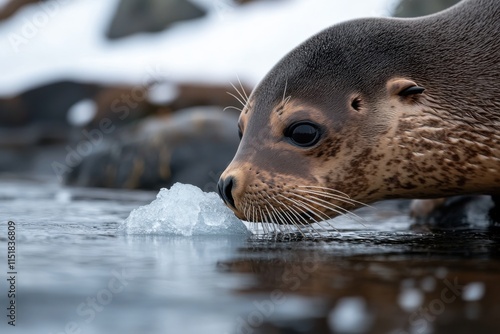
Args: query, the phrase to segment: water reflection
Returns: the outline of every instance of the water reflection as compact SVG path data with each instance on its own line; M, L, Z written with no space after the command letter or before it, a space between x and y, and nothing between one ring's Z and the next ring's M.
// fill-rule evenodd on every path
M306 242L269 244L264 242L254 242L241 249L236 260L219 262L218 267L221 272L250 274L255 277L255 284L243 289L234 289L236 294L264 296L259 298L254 310L241 316L245 321L240 324L236 331L260 333L318 333L322 332L357 333L469 333L473 330L482 333L493 333L500 328L500 320L497 315L500 310L500 288L497 283L500 278L500 229L492 227L485 230L435 231L425 233L400 235L392 233L365 233L355 238L346 238L320 243ZM281 302L297 296L310 300L320 300L322 306L313 314L303 305L304 314L295 314L292 321L284 321L280 314Z

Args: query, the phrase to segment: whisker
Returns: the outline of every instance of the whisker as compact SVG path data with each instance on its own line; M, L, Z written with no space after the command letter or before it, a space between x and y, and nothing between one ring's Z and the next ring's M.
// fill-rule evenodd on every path
M272 230L271 227L269 220L269 217L266 215L265 214L264 210L262 210L264 217L264 221L263 226L265 227L264 232L265 230L265 234L272 234L271 231Z
M301 231L301 227L298 224L298 222L294 221L286 212L282 211L280 212L277 213L283 218L281 219L286 222L288 218L288 221L292 223L290 224L286 224L287 230L290 234L294 232L294 230L292 230L290 226L292 225L293 226L300 232Z
M251 216L252 222L255 222L256 218L255 217L255 206L252 204L251 203L252 209L252 214Z
M337 193L338 193L346 197L346 198L350 198L350 196L343 192L336 189L326 187L318 186L297 186L300 188L309 188L322 189Z
M318 221L314 219L314 223L308 223L306 219L304 217L300 216L300 214L295 211L294 207L296 207L296 205L293 205L293 207L289 207L288 209L293 212L295 212L296 216L297 218L297 216L307 224L305 226L302 222L302 224L305 228L309 228L313 230L318 236L319 237L321 237L321 233L314 227L314 224L318 223ZM300 211L300 208L296 208L299 209ZM320 227L322 228L321 225ZM314 237L314 234L313 235Z
M258 225L255 221L254 212L254 207L252 203L249 203L248 206L247 213L245 213L245 217L249 220L251 220L250 223L250 228L253 232L254 234L258 234Z
M285 100L287 87L288 81L288 79L286 79L285 82L285 86L282 99L282 103L285 104L286 104Z
M321 232L317 230L314 226L316 223L318 227L327 234L330 234L330 231L325 229L320 223L321 222L317 220L309 215L309 211L307 206L303 205L307 203L300 203L300 208L297 204L293 205L304 214L308 216L308 217L315 222L312 224L308 224L308 226L314 230L318 235L321 239L322 235ZM333 230L337 231L338 230L334 227L327 221L328 226ZM304 221L306 219L304 218L297 213ZM320 221L325 222L323 219ZM296 212L293 208L292 210Z
M253 218L255 226L259 233L260 234L264 233L263 232L263 231L262 223L258 221L262 220L257 216L260 215L260 209L257 208L257 211L255 205L253 205L253 213L254 217Z
M299 216L295 216L295 219L294 219L289 215L285 212L283 213L289 218L291 222L295 222L296 224L300 224L300 227L299 225L295 225L299 230L303 227L307 227L307 220L306 222L305 218ZM287 205L287 204L275 199L278 203L285 207L287 210L292 211L293 209L291 206ZM304 221L306 224L305 224L301 221Z
M286 214L286 212L280 212L266 199L264 199L269 205L273 211L273 216L283 223L278 225L280 232L284 234L285 233L283 229L284 229L285 226L288 233L291 233L290 226L291 225L293 225L301 235L305 238L306 238L306 236L302 230L302 228L308 226L303 224L300 220L296 220L292 219L289 215ZM274 201L279 204L283 205L286 209L290 208L284 203L271 197L268 193L266 195L268 199ZM287 222L283 215L287 215L289 219L289 224L287 224Z
M309 193L311 199L313 199L319 201L328 205L331 205L331 207L322 206L328 209L330 209L338 213L344 214L351 218L355 220L364 226L366 226L362 223L367 221L366 220L355 213L349 210L337 205L324 200L316 196L319 195L315 192L302 191L308 193ZM322 194L318 194L326 197L330 197ZM335 211L335 209L337 209L340 211ZM319 205L321 204L317 203L315 203Z
M224 113L227 109L228 110L232 109L240 112L241 114L242 110L243 109L233 106L228 106L224 108L223 111Z
M243 212L246 218L248 219L249 215L249 204L247 203L248 204L244 204L243 208ZM252 226L250 224L250 230L252 230Z
M286 228L289 226L285 224L280 224L279 221L281 221L279 216L275 209L271 206L272 211L271 214L274 218L275 226L274 225L275 230L279 230L279 233L284 234L286 234Z
M286 104L288 104L289 100L290 102L291 96L287 96L283 101L283 103L286 107Z
M285 229L289 233L291 233L290 226L290 224L287 224L287 220L283 217L282 212L280 212L266 199L264 199L269 205L273 211L273 216L279 220L282 223L277 225L279 229L282 234L286 234ZM300 231L300 227L292 220L289 222L294 226ZM279 203L279 201L277 201L269 196L269 194L266 194L267 198L268 198L275 201Z
M264 220L262 215L262 211L260 207L256 206L253 207L256 209L255 214L255 219L254 217L255 224L258 228L260 226L262 229L262 233L265 233L264 228ZM259 234L261 234L260 232Z
M233 97L239 102L241 103L243 107L245 107L245 103L237 96L236 95L231 93L232 92L225 92L228 94Z
M317 195L328 198L334 199L354 206L362 205L367 206L369 206L361 202L335 194L328 193L324 191L314 190L305 190L297 189L294 191L305 193Z
M256 217L255 206L252 204L251 203L252 209L252 223L258 235L259 232L258 227L259 224L256 221Z
M278 196L280 196L294 203L300 207L301 205L303 208L303 204L293 199L287 197L281 194L278 194ZM310 212L319 218L321 220L326 220L324 219L326 218L322 217L315 212ZM306 212L304 212L307 216L311 218L310 215ZM313 207L312 208L316 210L318 210L320 213L325 214L323 213L317 209ZM328 220L329 218L329 217L325 215L327 218ZM307 212L307 209L306 210Z
M245 104L248 102L244 95L238 90L234 84L230 83L231 85L235 90L241 98L241 100L245 102Z
M236 75L241 89L245 97L245 100L248 104L249 98L249 97L246 92L244 86L243 86L241 81L238 75Z
M275 223L271 214L268 208L266 207L268 206L265 206L265 210L267 211L269 219L270 219L272 224L276 225L276 223ZM274 237L276 238L277 237L277 233L276 226L273 226Z
M290 193L290 194L298 197L301 198L301 199L320 206L326 209L331 210L339 214L343 214L344 212L341 211L336 208L332 207L333 206L328 206L322 203L326 203L330 205L332 204L328 202L320 199L313 199L294 193ZM346 209L341 208L344 210ZM327 218L330 219L330 217Z
M304 238L306 237L302 230L302 227L298 225L299 222L302 226L303 224L299 221L297 222L284 212L280 212L286 215L289 219L290 222ZM285 204L275 199L276 202L284 206L288 209L290 208ZM290 224L287 224L285 219L284 219L281 221L285 224L284 225L288 226ZM289 228L289 233L291 232ZM279 212L277 213L281 215ZM267 195L268 197L270 196L268 195Z
M270 207L273 212L273 216L276 218L275 214L278 214L277 210L275 208L268 200L264 198L264 201L269 204ZM287 226L286 222L280 219L280 220L282 224L280 224L276 221L276 224L278 224L278 227L283 234L283 232L281 228L281 226ZM267 197L272 200L270 196L267 193L266 195Z
M268 231L272 231L273 232L268 234L273 234L277 231L276 230L274 226L274 223L268 208L265 206L264 208L266 212L267 210L266 220Z
M334 230L338 232L338 231L330 222L330 217L321 211L317 208L312 205L312 204L304 202L303 200L298 199L298 200L303 208L314 214L320 218L322 223L323 222L324 222ZM321 214L324 216L323 218L319 215Z
M343 195L343 197L337 199L341 200L340 199L347 201L363 206L375 209L374 207L362 202L353 199L348 195L338 190L331 188L324 187L318 186L297 186L300 188L309 188L316 189L325 190L325 192L324 193L332 196L336 196L335 195L330 193L330 194L326 192L327 191L338 193L342 195Z

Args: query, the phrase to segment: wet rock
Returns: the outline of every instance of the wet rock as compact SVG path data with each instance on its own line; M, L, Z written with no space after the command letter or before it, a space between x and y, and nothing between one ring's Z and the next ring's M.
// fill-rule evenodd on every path
M107 34L108 39L115 39L142 32L158 32L163 30L176 22L198 18L205 15L205 10L187 0L121 0Z
M13 96L0 98L0 161L0 172L47 174L54 176L65 175L83 159L73 159L68 169L64 169L68 156L72 156L79 143L92 142L90 147L79 147L86 155L93 154L92 163L108 166L107 160L114 162L119 158L106 156L111 150L98 153L96 147L102 148L101 144L117 143L119 145L143 138L149 133L154 134L163 129L166 117L171 115L180 109L203 105L218 106L219 111L229 105L238 106L239 102L227 92L238 94L231 85L214 85L191 83L157 82L134 85L126 84L107 85L95 83L83 83L67 80L60 80L32 88ZM119 187L136 187L135 185L126 185L119 181L106 183L102 181L77 181L83 185ZM136 186L142 188L156 188L159 179L153 177L152 182L144 178ZM193 163L191 159L192 149L190 154L175 150L175 156ZM139 148L133 145L123 147L124 152L128 150L131 158L138 156L135 151ZM186 179L180 175L192 175L188 168L174 173L182 179ZM154 147L149 146L152 156L158 155ZM236 124L227 131L235 135ZM93 166L82 170L98 170L100 166ZM61 163L60 168L54 171L53 163ZM204 184L206 179L200 178L195 184ZM209 169L224 169L218 165L214 167L204 166ZM156 116L147 121L139 122L148 116ZM120 181L128 176L120 174ZM147 158L143 161L154 161L154 158ZM153 162L148 168L156 168ZM235 150L237 143L230 147ZM229 110L225 115L232 116ZM251 88L245 87L247 93ZM78 179L84 178L82 173ZM133 170L121 169L129 172Z
M199 106L218 106L222 108L229 106L242 107L239 101L229 94L239 95L230 85L216 85L197 83L153 82L145 85L129 86L125 85L106 87L98 91L94 98L97 110L94 119L85 127L88 129L97 128L102 119L108 118L115 124L119 126L125 125L151 115L161 116L170 114L179 110ZM250 92L251 88L242 84L242 89L246 92Z
M423 16L435 13L445 9L454 5L461 0L400 0L393 11L393 17L414 17Z
M68 110L79 101L93 97L99 89L98 85L63 80L53 82L29 89L15 96L9 97L0 97L0 147L18 147L59 142L67 140L71 132L71 125L68 119Z
M454 229L475 228L484 227L484 225L488 225L493 217L494 213L495 204L489 196L456 196L454 197L444 198L440 200L440 204L434 207L429 211L422 215L415 217L417 222L416 228L420 228L423 226L430 230L443 229Z
M115 126L120 127L131 123L150 115L165 115L180 109L203 105L214 105L223 107L240 103L227 93L234 90L231 86L188 83L151 83L136 85L125 84L107 85L92 83L85 83L67 80L61 80L43 84L29 89L14 96L0 97L0 146L16 146L31 145L68 139L70 127L84 127L89 130L99 127L100 122L104 119L109 119ZM151 90L155 90L156 97L152 99ZM251 90L246 86L246 92Z
M201 107L179 111L169 117L152 117L136 125L123 130L116 134L117 140L108 140L92 148L92 153L81 158L81 163L75 167L65 164L71 171L60 166L59 170L66 178L67 184L81 186L138 189L157 189L170 186L177 182L196 185L205 191L215 191L218 177L233 157L239 142L236 129L238 114L230 112L224 112L219 108ZM87 142L92 146L90 138ZM82 147L85 142L79 142Z
M84 99L93 97L99 89L98 85L81 83L67 80L56 81L41 85L27 90L14 97L8 97L0 98L0 126L22 126L34 123L55 123L68 125L66 114L69 108L78 101Z

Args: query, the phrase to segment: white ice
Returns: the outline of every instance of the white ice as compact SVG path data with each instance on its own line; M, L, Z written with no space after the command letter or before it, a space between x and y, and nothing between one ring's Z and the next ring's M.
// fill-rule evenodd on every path
M245 235L250 233L242 221L235 217L231 210L224 205L216 193L206 193L192 185L176 183L169 189L162 189L155 200L149 204L133 210L123 224L121 229L127 234L142 235L172 235L183 236L206 235Z

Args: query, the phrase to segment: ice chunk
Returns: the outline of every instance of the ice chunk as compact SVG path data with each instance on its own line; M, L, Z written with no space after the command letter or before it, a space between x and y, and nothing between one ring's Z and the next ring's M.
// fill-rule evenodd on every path
M133 210L123 224L121 230L128 234L159 235L180 235L184 236L201 235L242 235L250 233L242 221L235 217L231 210L224 205L216 193L205 193L200 189L192 185L176 183L169 189L162 189L155 200L149 204Z

